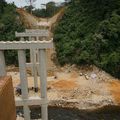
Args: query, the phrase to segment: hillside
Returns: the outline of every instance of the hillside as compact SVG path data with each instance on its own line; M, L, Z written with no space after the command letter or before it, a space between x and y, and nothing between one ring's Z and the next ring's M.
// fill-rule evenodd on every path
M58 24L54 32L55 33L54 38L56 49L57 54L57 58L60 64L63 65L67 64L88 65L94 64L100 68L110 73L114 76L120 78L120 39L119 41L120 35L120 4L119 0L71 0L71 1L66 8L66 11L62 19ZM16 6L13 4L8 4L4 1L6 0L1 0L0 3L0 39L3 40L15 40L15 31L22 31L24 28L21 22L17 13L16 12ZM12 63L16 64L17 59L16 54L14 51L8 51L8 56L7 54L8 59L7 63L11 64ZM36 12L39 13L39 11Z
M43 19L50 23L50 28L56 28L51 31L52 33L54 30L54 43L56 47L57 59L55 59L56 55L51 53L53 52L48 49L46 50L47 60L48 61L45 68L45 60L43 67L43 74L38 75L41 71L42 65L40 68L39 64L43 61L41 59L37 61L33 60L33 62L29 60L30 55L27 49L26 54L27 63L31 64L32 67L28 67L25 65L24 60L20 59L20 64L18 68L17 64L18 59L17 51L5 51L5 55L7 61L4 61L8 64L6 67L7 76L11 76L14 90L14 96L16 101L16 119L21 120L26 119L27 112L30 113L31 119L41 119L42 114L40 113L42 109L40 108L45 108L44 114L47 116L46 104L48 104L48 119L53 120L111 120L120 120L120 79L114 78L116 77L120 78L120 34L120 2L117 0L72 0L68 4L66 3L63 11L61 11L55 15L55 11L49 15L47 12L41 14L46 17L54 16L50 18L45 18ZM35 22L40 24L42 29L45 21L33 16L22 9L18 9L14 4L7 4L4 0L0 0L0 41L9 41L18 40L15 36L15 31L25 31L23 27L27 28L23 23L30 23L31 27L28 24L28 27L34 29ZM41 104L45 99L45 102L42 107L37 104L41 96ZM36 60L40 57L35 49L35 53L33 56ZM58 64L54 65L48 64L52 60L56 63L60 62L61 66ZM36 13L39 16L43 10L38 9ZM26 93L26 101L20 98ZM26 80L25 85L24 87L22 82ZM38 87L34 85L37 80ZM46 92L45 96L41 93ZM49 10L54 8L50 6ZM22 106L17 105L19 102ZM59 13L64 13L65 9L65 15ZM21 16L24 19L20 19ZM44 52L40 52L41 55ZM20 14L15 13L16 11ZM52 50L55 51L54 47ZM111 75L107 73L108 71ZM24 68L22 67L24 64ZM103 71L106 70L107 72Z
M1 0L0 3L0 40L15 40L15 31L22 31L23 29L23 27L19 19L19 17L16 11L16 7L13 3L9 4L4 1L6 0Z
M16 6L13 4L9 4L4 1L6 0L0 0L0 41L9 41L18 40L15 37L15 31L22 31L24 28L21 22L20 22L18 14L16 12ZM5 61L9 64L17 64L17 52L13 51L7 51L7 61Z
M68 5L68 7L61 21L56 28L55 33L54 39L56 48L57 56L59 63L62 65L70 63L71 64L83 65L88 64L88 65L93 64L105 70L110 73L116 77L120 78L120 26L120 1L118 0L72 0Z

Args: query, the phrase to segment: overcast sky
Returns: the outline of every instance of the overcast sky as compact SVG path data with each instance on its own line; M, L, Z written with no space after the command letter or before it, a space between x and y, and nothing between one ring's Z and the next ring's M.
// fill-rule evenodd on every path
M30 1L28 0L5 0L9 3L14 2L16 6L21 7L26 6L24 5L29 5L27 1ZM63 2L65 0L36 0L35 4L34 2L34 7L39 8L42 6L40 5L48 2L53 1L57 3L58 2Z

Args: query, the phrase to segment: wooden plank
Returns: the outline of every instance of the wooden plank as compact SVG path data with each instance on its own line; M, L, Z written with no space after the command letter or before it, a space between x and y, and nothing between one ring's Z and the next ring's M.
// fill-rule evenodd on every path
M5 76L6 74L6 68L5 65L6 67L5 62L4 51L0 51L0 76Z
M52 40L50 41L15 41L9 42L11 41L3 42L4 41L0 42L0 50L10 50L17 49L15 50L26 49L32 49L30 48L35 49L42 49L49 48L53 48L53 41Z

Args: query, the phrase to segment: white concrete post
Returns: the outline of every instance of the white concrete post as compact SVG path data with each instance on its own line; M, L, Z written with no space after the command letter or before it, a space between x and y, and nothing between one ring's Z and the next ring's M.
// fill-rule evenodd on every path
M39 36L37 36L36 39L36 41L39 41Z
M19 64L19 70L20 74L21 86L22 94L22 98L24 102L24 107L23 105L24 113L24 119L26 120L30 120L30 111L28 106L25 101L28 99L28 83L27 78L26 65L26 61L25 50L18 50L18 54Z
M45 49L41 49L40 51L39 49L39 57L40 67L39 65L40 73L40 83L41 81L40 86L41 94L41 98L46 100L47 102L47 77L46 62L46 50ZM48 104L42 104L41 107L42 120L48 120L48 108L47 110Z
M33 54L34 54L32 49L30 49L30 62L33 63L34 59L33 61L34 57L33 59ZM32 77L34 74L33 66L31 67ZM32 39L33 38L29 37L29 41L32 41Z
M34 48L33 52L33 56L31 57L35 58L33 60L33 68L34 78L34 82L35 92L39 91L38 90L38 84L37 73L36 60L36 50Z
M5 61L4 55L4 51L0 50L0 76L5 76L6 74Z
M30 65L32 65L31 69L32 71L32 75L34 78L34 88L36 93L38 90L38 85L37 74L36 61L36 50L31 48L30 51L30 61L32 64ZM32 41L32 39L33 38L29 37L29 41ZM34 39L33 40L34 42Z

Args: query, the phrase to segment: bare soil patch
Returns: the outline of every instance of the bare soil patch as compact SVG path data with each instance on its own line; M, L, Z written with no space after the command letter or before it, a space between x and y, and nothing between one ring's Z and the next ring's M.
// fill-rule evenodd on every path
M108 89L109 87L110 93L112 94L114 101L115 99L116 104L119 104L120 106L120 81L116 80L114 80L108 84Z

